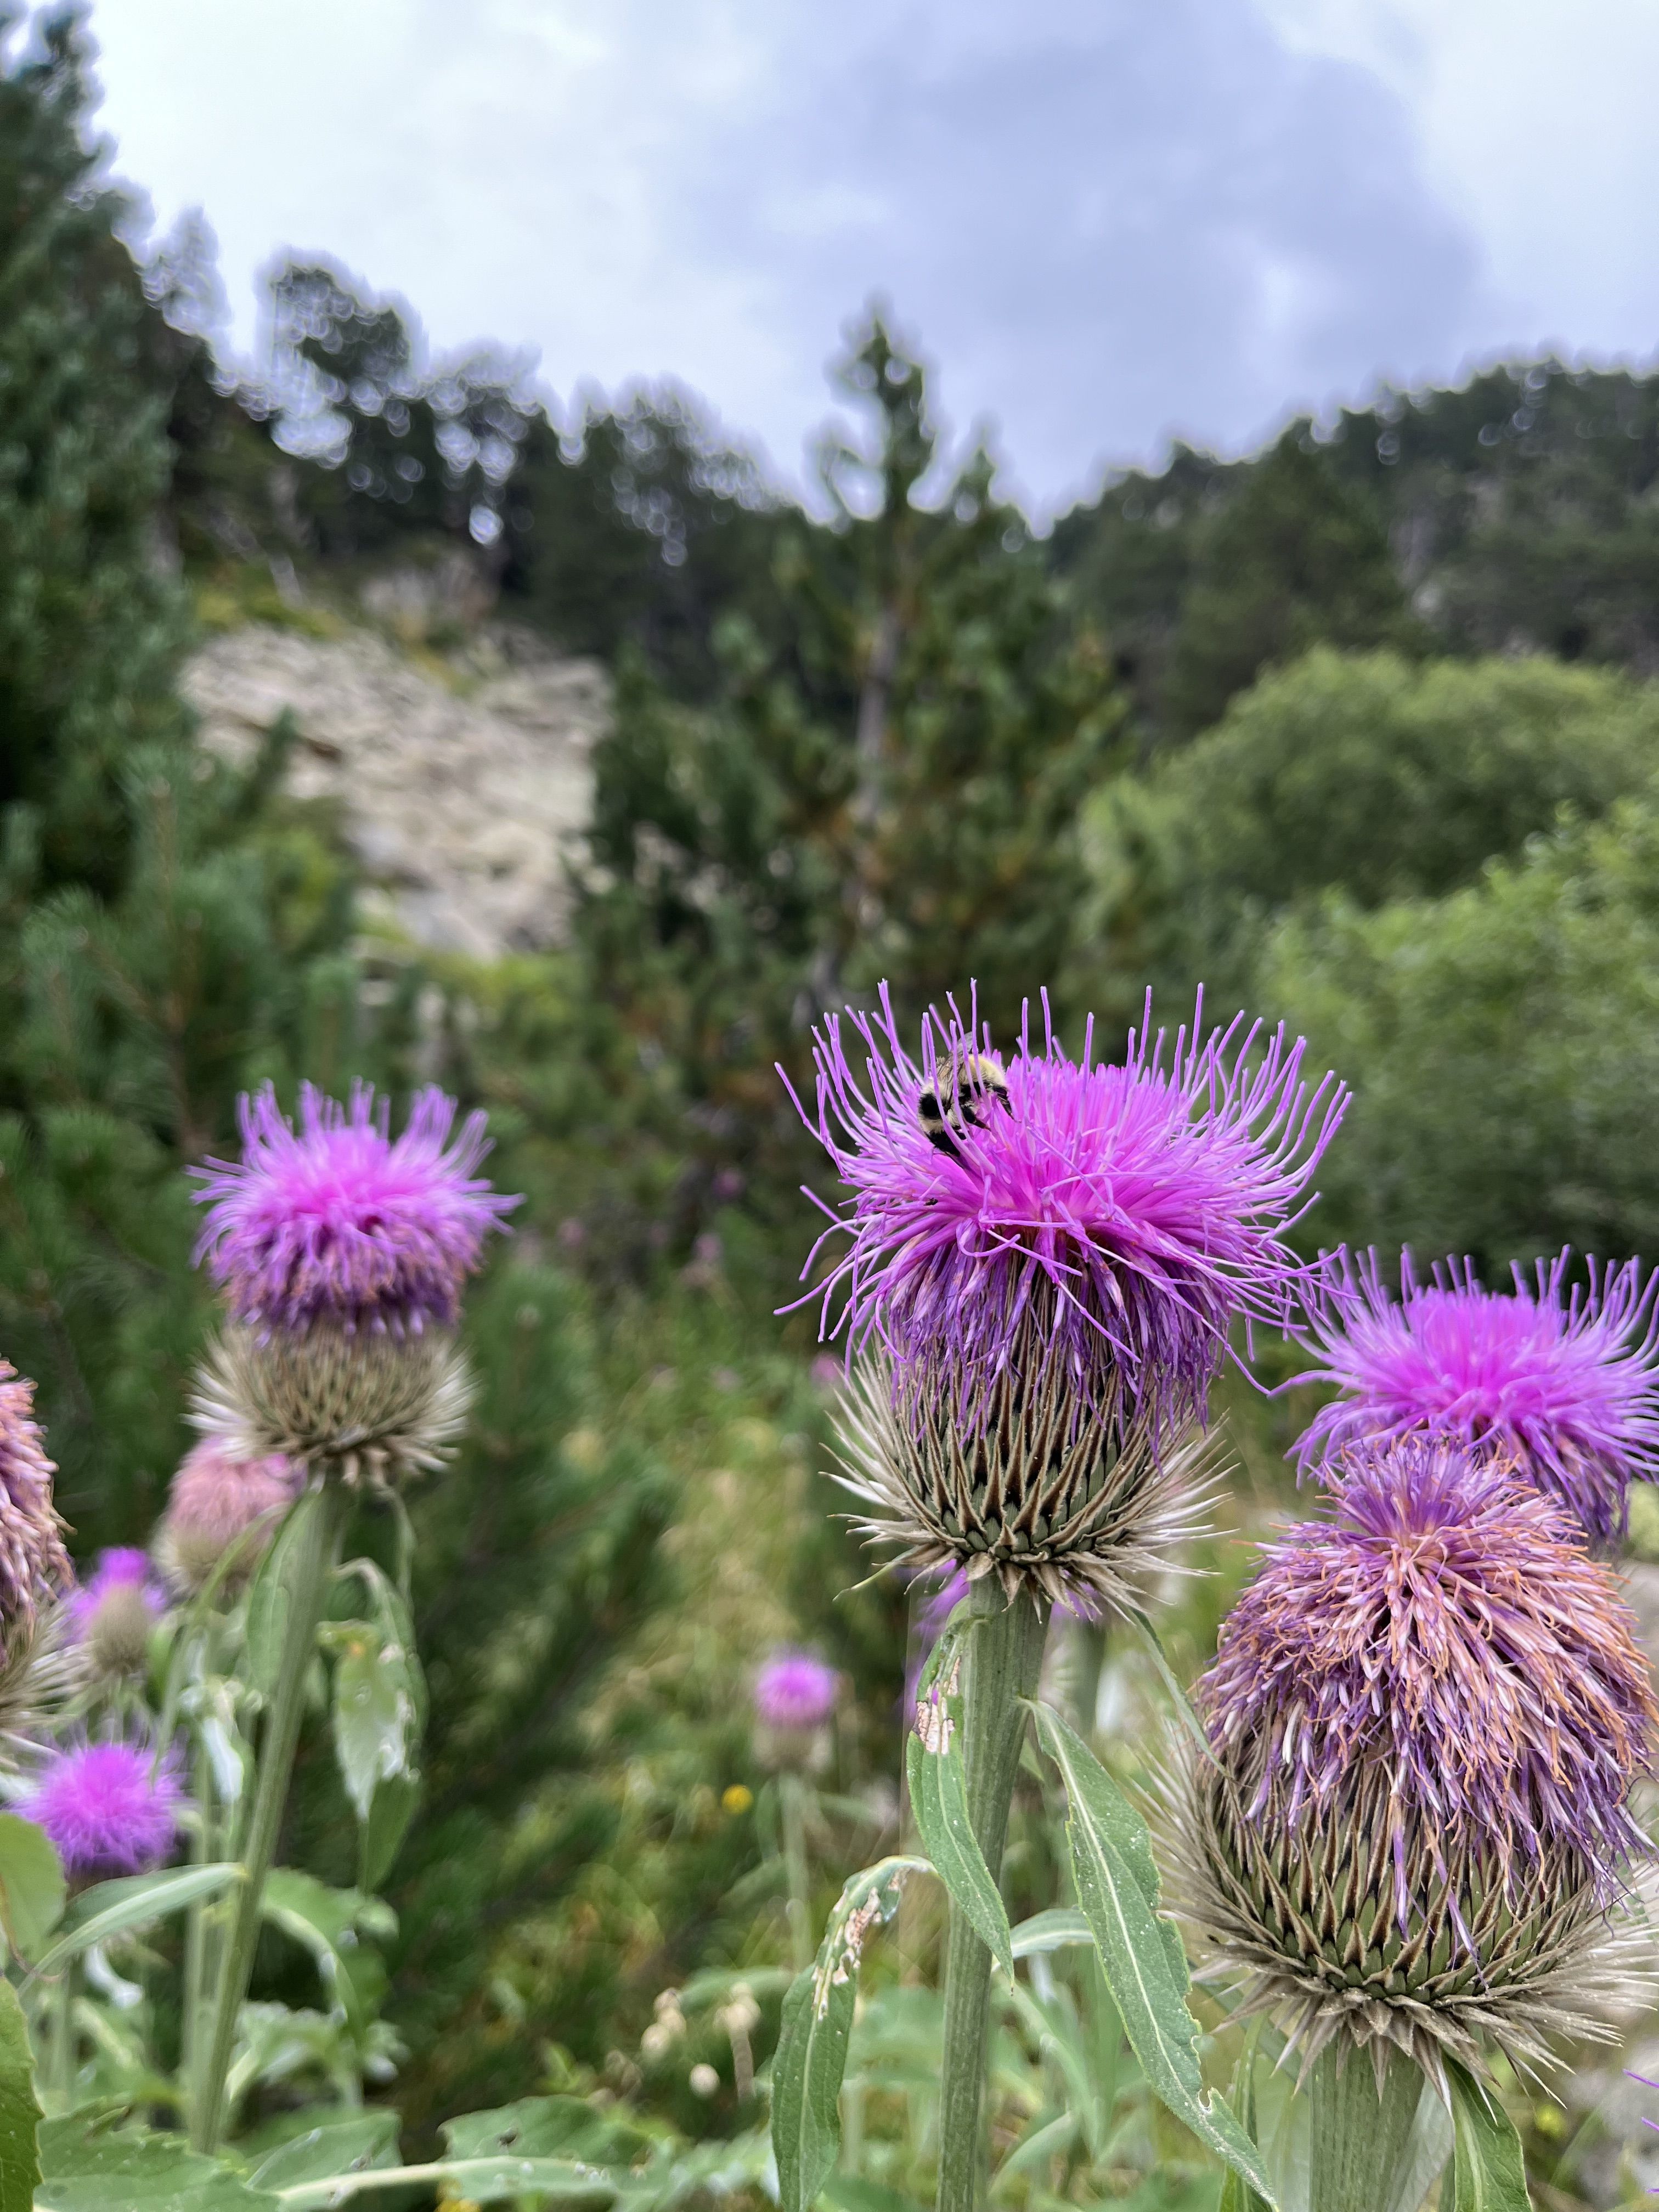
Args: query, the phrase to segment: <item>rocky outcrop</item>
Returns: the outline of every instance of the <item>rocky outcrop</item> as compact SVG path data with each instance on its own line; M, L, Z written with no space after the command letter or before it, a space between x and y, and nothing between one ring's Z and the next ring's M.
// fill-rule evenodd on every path
M428 947L485 959L558 942L568 908L566 867L590 813L592 749L609 712L605 675L595 663L560 659L512 633L485 633L454 669L429 655L417 663L368 629L320 637L255 624L213 640L190 663L185 685L210 747L243 759L284 709L293 714L298 733L287 777L295 797L333 800L383 913Z

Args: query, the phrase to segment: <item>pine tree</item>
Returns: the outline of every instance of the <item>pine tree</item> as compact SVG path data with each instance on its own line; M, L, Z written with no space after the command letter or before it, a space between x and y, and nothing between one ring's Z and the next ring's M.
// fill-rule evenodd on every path
M1024 1004L1064 970L1085 889L1075 828L1082 798L1112 757L1124 711L1103 654L1088 628L1077 628L1019 514L994 496L992 461L981 447L952 470L930 421L925 374L875 320L842 365L846 386L874 419L870 445L826 449L823 479L837 510L830 528L797 520L774 556L785 626L777 643L738 616L716 631L720 690L703 707L677 702L638 661L623 666L613 732L598 754L592 873L577 923L596 987L656 1067L674 1071L694 1158L681 1187L688 1226L702 1194L732 1171L792 1188L801 1170L793 1112L771 1068L779 1059L800 1073L806 1028L819 1013L890 981L907 1019L946 992L978 983L982 1010L1012 1041Z
M1345 483L1306 435L1292 430L1257 464L1203 533L1172 642L1162 703L1164 725L1174 736L1190 736L1216 723L1232 696L1247 687L1263 667L1291 660L1318 641L1355 649L1410 643L1413 628L1381 515L1364 493Z
M38 25L34 41L0 82L0 830L12 899L31 888L78 881L106 890L120 883L131 829L119 791L125 761L138 744L178 734L180 715L173 683L186 617L183 599L158 556L154 518L168 476L164 398L148 380L142 351L146 305L131 259L116 234L125 204L99 180L103 149L81 136L88 95L84 41L76 16L56 14Z

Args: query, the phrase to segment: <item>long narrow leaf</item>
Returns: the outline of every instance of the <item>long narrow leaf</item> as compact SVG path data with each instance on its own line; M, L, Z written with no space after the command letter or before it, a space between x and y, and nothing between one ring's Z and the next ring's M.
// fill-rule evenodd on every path
M129 1929L222 1892L240 1879L243 1869L235 1861L170 1869L155 1875L119 1878L97 1885L77 1901L77 1917L39 1960L35 1972L49 1972L65 1960Z
M1453 2127L1453 2191L1451 2212L1529 2212L1531 2203L1526 2182L1523 2151L1516 2131L1499 2104L1455 2062L1447 2065Z
M1093 1933L1085 1915L1071 1908L1052 1908L1040 1912L1022 1922L1012 1930L1012 1951L1015 1960L1073 1947L1093 1947Z
M969 1812L962 1725L964 1701L960 1689L963 1642L972 1629L971 1618L957 1629L954 1615L939 1643L919 1692L915 1726L906 1743L906 1766L912 1813L928 1856L951 1898L1008 1976L1013 1975L1013 1959L1006 1909L973 1829Z
M1042 1742L1060 1771L1068 1797L1067 1834L1078 1897L1092 1929L1103 1971L1129 2040L1151 2087L1174 2114L1249 2184L1270 2208L1276 2203L1261 2155L1226 2104L1204 2090L1197 2050L1198 2028L1186 2002L1190 1978L1176 1929L1158 1914L1158 1878L1146 1827L1097 1760L1057 1713L1038 1704L1034 1707Z
M843 1887L814 1964L796 1978L783 2001L780 2039L772 2069L772 2137L777 2170L781 2212L808 2212L835 2163L840 2144L839 2103L855 2004L857 1973L863 1942L870 1927L891 1917L903 1879L911 1872L929 1870L926 1859L891 1856L854 1875Z

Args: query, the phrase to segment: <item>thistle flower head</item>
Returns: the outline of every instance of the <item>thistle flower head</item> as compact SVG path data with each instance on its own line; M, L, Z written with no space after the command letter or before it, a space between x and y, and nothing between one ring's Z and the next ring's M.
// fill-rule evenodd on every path
M98 1672L118 1675L139 1672L146 1663L152 1626L166 1608L167 1595L146 1551L122 1546L100 1552L91 1577L71 1593L66 1602L67 1629Z
M1352 1454L1334 1474L1334 1517L1298 1525L1273 1547L1224 1627L1216 1662L1200 1684L1200 1704L1218 1753L1238 1751L1250 1783L1246 1812L1284 1834L1334 1804L1368 1762L1388 1770L1395 1834L1420 1836L1442 1852L1473 1846L1502 1869L1560 1844L1606 1877L1646 1846L1626 1802L1632 1779L1650 1769L1658 1713L1628 1610L1559 1506L1459 1447L1413 1439ZM1395 1905L1403 1919L1411 1907L1400 1875Z
M313 1468L380 1491L441 1465L463 1426L472 1395L471 1375L458 1345L447 1329L396 1336L387 1333L349 1334L333 1328L267 1334L233 1322L211 1348L197 1380L190 1410L195 1426L233 1458L247 1461L287 1460L304 1480Z
M176 1844L183 1796L173 1757L157 1759L149 1747L117 1741L75 1745L54 1753L20 1811L46 1831L70 1880L81 1882L149 1872L164 1862Z
M838 1679L834 1670L808 1652L787 1649L774 1654L759 1670L753 1693L757 1715L763 1724L771 1729L805 1731L822 1727L833 1712L838 1695Z
M1637 1261L1601 1273L1589 1262L1588 1286L1566 1286L1569 1251L1538 1264L1533 1285L1516 1268L1512 1293L1490 1293L1476 1280L1470 1261L1437 1266L1427 1285L1417 1279L1409 1252L1401 1253L1400 1301L1387 1295L1375 1252L1356 1268L1344 1254L1334 1266L1314 1322L1319 1361L1298 1380L1338 1384L1344 1395L1317 1414L1297 1448L1302 1469L1318 1468L1361 1438L1423 1433L1490 1447L1538 1488L1556 1498L1596 1541L1611 1542L1626 1526L1630 1483L1659 1477L1659 1274L1644 1279Z
M1627 1802L1632 1781L1651 1771L1658 1712L1627 1608L1560 1507L1462 1446L1414 1438L1353 1450L1333 1474L1334 1510L1273 1544L1224 1628L1218 1656L1196 1695L1213 1758L1190 1761L1174 1788L1169 1836L1178 1903L1254 1983L1255 2002L1285 2008L1311 2053L1335 2032L1399 2043L1435 2069L1444 2051L1472 2062L1486 2037L1528 2063L1542 2060L1552 2030L1585 2025L1598 1973L1613 1984L1631 1962L1608 1924L1628 1898L1630 1863L1649 1849Z
M299 1332L321 1321L345 1331L417 1332L428 1323L452 1325L458 1317L461 1284L479 1266L484 1241L518 1200L496 1194L475 1172L488 1149L483 1113L471 1115L452 1139L456 1103L434 1086L416 1094L403 1134L390 1137L389 1103L360 1083L344 1107L307 1085L301 1088L298 1130L279 1111L270 1086L238 1105L244 1153L240 1165L214 1160L193 1172L204 1185L197 1198L210 1209L197 1252L224 1289L234 1316L261 1331Z
M9 1656L14 1640L30 1641L41 1608L73 1585L73 1572L63 1541L63 1525L53 1506L53 1464L45 1455L40 1430L33 1416L33 1383L20 1376L9 1364L0 1359L0 1654Z
M282 1515L298 1493L302 1479L298 1470L281 1454L248 1459L234 1456L221 1438L209 1436L192 1448L176 1471L157 1540L157 1553L172 1579L185 1589L199 1589L225 1561L228 1579L246 1576L262 1553Z
M925 1374L967 1428L984 1426L997 1384L1012 1372L1034 1389L1053 1378L1086 1407L1171 1430L1203 1404L1236 1317L1285 1322L1304 1271L1283 1239L1346 1099L1330 1076L1311 1091L1301 1079L1304 1047L1237 1020L1224 1030L1189 1033L1131 1032L1122 1065L1092 1065L1092 1024L1079 1063L1068 1060L1048 1030L1040 1051L1023 1035L1018 1054L1004 1064L972 1009L924 1021L920 1061L907 1055L884 989L880 1018L831 1018L816 1038L817 1114L805 1118L851 1194L830 1231L851 1239L822 1292L825 1334L846 1328L852 1349L875 1342L901 1375Z

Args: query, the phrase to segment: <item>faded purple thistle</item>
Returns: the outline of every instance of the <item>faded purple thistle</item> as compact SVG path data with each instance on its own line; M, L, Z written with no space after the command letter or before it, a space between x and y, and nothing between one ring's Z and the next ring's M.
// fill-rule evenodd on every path
M1401 1252L1400 1301L1384 1290L1375 1250L1356 1267L1345 1253L1332 1263L1313 1329L1319 1360L1297 1381L1336 1384L1345 1395L1317 1413L1297 1449L1303 1472L1318 1468L1360 1439L1424 1433L1491 1447L1539 1489L1558 1498L1598 1543L1611 1543L1627 1526L1630 1483L1659 1478L1659 1276L1644 1277L1638 1261L1600 1273L1589 1261L1588 1286L1565 1285L1571 1255L1565 1249L1553 1262L1537 1262L1534 1285L1515 1267L1513 1292L1486 1291L1468 1261L1436 1267L1431 1284L1419 1283L1409 1251Z
M0 1656L9 1661L15 1656L13 1630L20 1631L24 1644L32 1638L41 1608L73 1585L73 1571L62 1540L63 1525L53 1505L54 1464L45 1455L40 1431L33 1416L33 1382L20 1376L9 1364L0 1359Z
M218 1437L209 1436L190 1450L173 1476L167 1510L157 1536L157 1551L170 1576L189 1589L204 1583L234 1547L237 1551L236 1566L243 1572L252 1566L302 1486L302 1473L279 1454L255 1459L240 1458Z
M1306 1202L1309 1178L1340 1118L1347 1093L1330 1075L1311 1090L1301 1080L1304 1047L1237 1020L1200 1036L1201 998L1191 1035L1131 1031L1123 1065L1092 1065L1092 1022L1080 1065L1066 1059L1047 1024L1040 1052L1025 1037L1006 1067L1006 1102L988 1103L943 1147L919 1119L919 1103L969 1052L996 1061L974 1008L924 1020L920 1063L905 1053L884 986L879 1017L831 1018L816 1037L817 1115L803 1114L851 1194L829 1231L852 1240L821 1291L823 1336L847 1331L850 1352L875 1341L891 1359L899 1384L926 1375L927 1390L952 1393L957 1418L970 1430L984 1419L998 1379L1012 1372L1032 1389L1055 1377L1086 1407L1165 1428L1202 1409L1235 1319L1286 1323L1305 1273L1283 1237Z
M53 1755L33 1790L17 1809L43 1829L56 1849L68 1878L79 1882L149 1873L167 1859L176 1844L183 1795L172 1757L157 1761L150 1748L125 1741L75 1745Z
M1332 1517L1297 1525L1267 1550L1262 1568L1224 1626L1217 1660L1200 1684L1197 1701L1218 1759L1237 1784L1243 1820L1271 1838L1344 1821L1372 1782L1382 1792L1401 1928L1411 1905L1407 1864L1473 1857L1509 1885L1518 1869L1565 1849L1577 1856L1603 1897L1613 1895L1628 1860L1650 1848L1626 1802L1632 1780L1651 1772L1658 1712L1628 1609L1559 1505L1460 1446L1414 1438L1357 1449L1331 1474Z
M801 1650L787 1650L774 1654L761 1668L756 1680L754 1696L757 1716L764 1726L781 1730L805 1731L822 1726L832 1715L839 1692L836 1672L811 1655Z
M259 1329L298 1332L319 1321L351 1333L362 1328L397 1335L457 1321L462 1282L479 1267L485 1238L518 1200L496 1194L475 1171L489 1149L483 1112L472 1114L452 1138L457 1104L434 1086L416 1094L404 1131L396 1140L389 1136L389 1102L359 1083L344 1107L306 1084L301 1087L298 1132L278 1109L272 1087L238 1102L244 1157L240 1165L215 1160L192 1172L203 1184L197 1199L210 1209L196 1251L226 1291L234 1318Z

